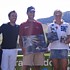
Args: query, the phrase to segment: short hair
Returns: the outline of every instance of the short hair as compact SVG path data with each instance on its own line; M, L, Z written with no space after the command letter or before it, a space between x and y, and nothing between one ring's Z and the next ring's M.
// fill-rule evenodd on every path
M16 13L16 11L14 10L10 12L9 11L8 17L10 17L11 13Z

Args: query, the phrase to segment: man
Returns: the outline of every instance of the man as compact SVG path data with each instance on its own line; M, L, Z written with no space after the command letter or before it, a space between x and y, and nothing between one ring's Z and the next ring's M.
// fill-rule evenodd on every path
M30 38L33 39L32 42L35 40L33 38L34 35L45 34L43 33L43 29L41 23L37 21L34 18L35 17L35 8L33 6L31 6L27 8L27 16L28 16L28 20L25 22L22 23L20 26L20 29L19 29L19 43L20 43L20 46L22 48L22 51L24 56L23 58L23 70L28 70L30 68L31 65L34 68L34 70L40 70L40 66L42 66L44 64L44 57L42 52L37 52L37 53L30 53L30 54L27 54L26 50L27 51L26 47L24 45L23 37L25 37L26 36L25 41L27 37L30 36L30 38L29 37L27 42L25 42L28 45L28 44L32 45L31 42ZM32 48L30 48L35 46L30 46L29 52ZM34 52L34 51L32 50ZM33 36L32 36L33 35ZM32 37L31 37L32 36Z
M64 22L62 18L62 11L58 10L55 10L54 13L54 19L53 23L49 24L48 27L48 33L53 33L54 36L51 38L49 39L51 39L50 50L51 56L50 54L50 59L51 59L53 64L54 70L67 70L68 60L68 52L70 40L70 27L69 23ZM52 38L53 39L55 40L53 42ZM56 33L56 37L55 35ZM53 38L53 37L54 37L55 38Z
M2 41L1 47L3 51L2 58L2 65L1 63L2 70L15 70L16 59L17 55L17 48L16 50L17 44L17 40L19 31L19 27L20 26L16 25L17 15L16 11L12 10L14 11L11 11L8 15L10 21L8 23L4 24L3 23L0 27L0 33L2 33L2 38L3 36Z

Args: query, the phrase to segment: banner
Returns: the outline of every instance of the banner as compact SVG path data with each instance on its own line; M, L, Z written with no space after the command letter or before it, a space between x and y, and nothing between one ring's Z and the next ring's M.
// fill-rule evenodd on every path
M50 61L49 58L50 55L46 54L44 54L45 60L44 59L44 64L45 65L41 66L41 70L54 70L53 67L51 59ZM23 62L23 57L25 56L21 55L17 55L17 59L16 63L15 70L22 70ZM68 65L67 70L70 70L70 55L68 55ZM35 69L30 69L33 70Z

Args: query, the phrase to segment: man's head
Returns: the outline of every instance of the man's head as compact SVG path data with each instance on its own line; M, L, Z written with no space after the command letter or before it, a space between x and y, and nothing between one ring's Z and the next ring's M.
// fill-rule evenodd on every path
M32 6L31 6L27 8L27 13L30 12L35 12L35 8Z
M31 6L27 8L27 11L28 19L34 19L35 13L35 8L32 6Z
M10 22L15 23L17 19L17 14L15 10L11 11L10 11L8 15L8 17L10 21Z

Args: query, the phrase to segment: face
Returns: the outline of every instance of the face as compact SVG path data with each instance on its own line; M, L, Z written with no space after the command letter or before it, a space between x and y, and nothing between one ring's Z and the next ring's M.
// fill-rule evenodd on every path
M59 11L58 11L54 13L54 17L55 21L61 21L62 17L62 13Z
M17 13L16 12L12 12L10 15L9 19L11 23L15 23L17 19Z
M34 19L35 15L35 11L31 11L27 13L28 17L28 19Z

